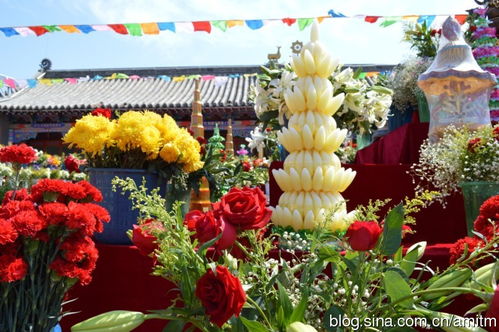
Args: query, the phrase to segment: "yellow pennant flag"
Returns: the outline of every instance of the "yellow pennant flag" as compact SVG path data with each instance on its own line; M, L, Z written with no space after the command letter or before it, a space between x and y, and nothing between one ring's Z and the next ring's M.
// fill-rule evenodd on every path
M59 29L60 28L66 32L69 33L80 33L80 30L78 29L73 25L59 25Z
M228 20L227 22L227 26L230 28L237 26L244 26L244 21L242 20Z
M160 31L159 30L157 23L142 23L141 26L144 33L145 34L159 34Z

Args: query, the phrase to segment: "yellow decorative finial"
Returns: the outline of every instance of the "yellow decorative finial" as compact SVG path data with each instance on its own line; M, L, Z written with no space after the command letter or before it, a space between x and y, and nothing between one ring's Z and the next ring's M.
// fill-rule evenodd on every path
M200 80L196 78L195 83L194 97L192 105L191 124L190 129L192 130L194 138L200 137L204 137L203 115L202 114L202 103L200 95Z
M228 122L226 138L226 144L225 146L227 155L233 155L234 153L233 137L232 126L232 119L229 119Z

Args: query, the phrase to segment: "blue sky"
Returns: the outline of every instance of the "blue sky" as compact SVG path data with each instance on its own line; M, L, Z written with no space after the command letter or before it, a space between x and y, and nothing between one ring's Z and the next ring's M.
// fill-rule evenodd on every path
M155 36L132 37L119 35L112 32L93 32L88 35L81 34L53 33L37 37L33 36L25 37L18 36L7 38L0 34L0 73L19 79L33 78L43 57L52 59L53 69L64 69L175 66L236 65L263 64L267 58L267 53L275 52L277 46L282 46L283 61L289 58L291 43L296 40L308 41L308 28L301 33L296 25L288 27L280 23L253 31L246 27L236 27L224 32L216 30L209 34L203 32L174 34L167 31ZM436 14L456 14L477 6L473 0L249 0L42 0L0 0L0 26L16 26L66 24L96 24L162 21L186 21L228 19L257 19L295 17L314 17L326 15L330 9L352 16L357 14L386 16ZM329 50L345 64L363 63L395 64L412 55L408 44L401 42L403 25L399 23L386 28L357 19L330 19L320 25L321 39Z

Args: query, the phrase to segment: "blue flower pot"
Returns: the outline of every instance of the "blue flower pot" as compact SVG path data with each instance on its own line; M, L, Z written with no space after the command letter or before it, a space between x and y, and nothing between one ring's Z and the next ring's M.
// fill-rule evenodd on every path
M114 177L127 178L132 178L139 186L145 177L147 189L151 190L159 187L163 187L163 194L165 186L157 174L152 173L145 170L133 169L99 168L91 168L89 171L89 182L100 190L103 196L103 201L99 204L108 210L111 217L111 221L104 225L104 231L101 233L96 233L95 238L97 242L109 244L121 244L128 245L132 243L125 233L137 222L138 216L138 211L132 209L132 204L128 197L128 193L123 194L118 187L116 192L112 191L112 181Z

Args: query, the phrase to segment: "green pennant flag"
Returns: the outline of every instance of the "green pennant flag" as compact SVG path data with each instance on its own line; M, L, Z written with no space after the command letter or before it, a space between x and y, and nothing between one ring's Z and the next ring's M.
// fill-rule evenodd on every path
M314 19L312 18L298 18L297 20L299 28L300 31L304 30L307 27L312 24Z
M57 25L44 25L43 27L46 29L50 32L62 31L61 30Z
M130 77L126 74L122 73L116 73L115 78L118 79L127 79Z
M0 80L0 88L2 88L4 84L3 80Z
M197 79L201 78L201 75L191 75L187 76L187 79Z
M227 21L223 20L218 20L214 21L211 21L212 26L213 26L225 32L227 29Z
M363 72L359 74L358 78L361 79L365 78L367 75L367 73L365 72Z
M63 83L64 81L64 79L53 79L50 81L54 84L55 83Z
M142 29L140 24L135 23L131 23L129 24L124 24L127 29L129 34L133 36L142 36Z
M402 18L401 16L392 16L388 17L385 17L384 21L379 25L382 27L387 27L395 23L399 22Z

